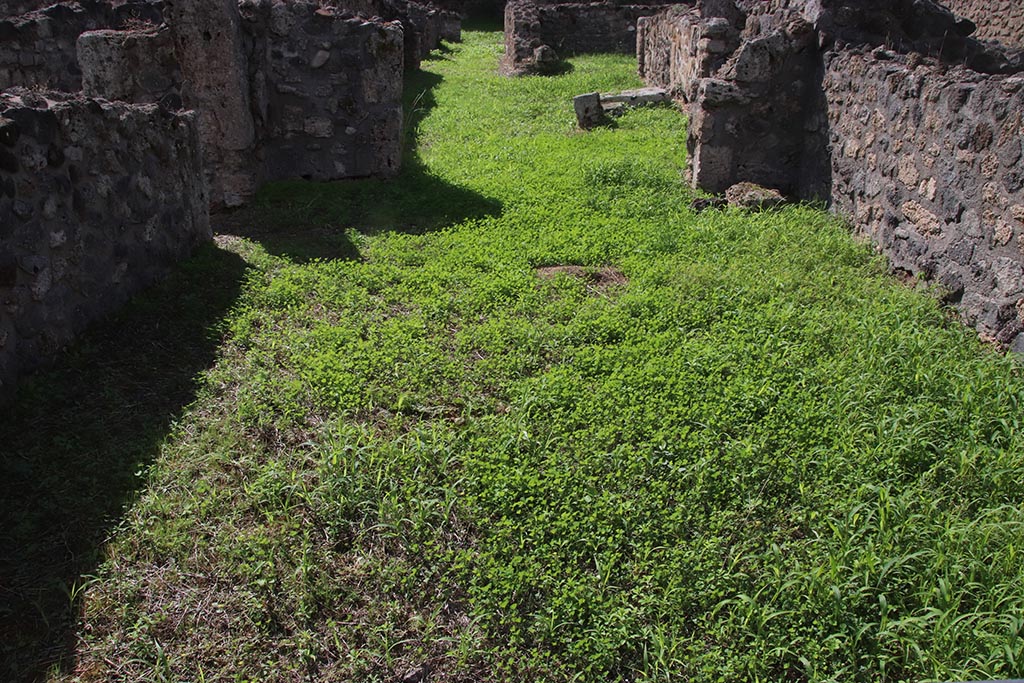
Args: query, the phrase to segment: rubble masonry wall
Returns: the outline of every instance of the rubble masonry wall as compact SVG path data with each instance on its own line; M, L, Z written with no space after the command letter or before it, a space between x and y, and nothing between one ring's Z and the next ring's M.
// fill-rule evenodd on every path
M99 2L65 2L23 15L6 17L0 12L0 91L14 86L35 87L71 92L82 90L81 71L77 60L76 43L78 36L87 31L108 28L119 28L134 21L159 24L161 14L159 4L140 1L131 1L115 6Z
M39 12L0 21L0 90L15 86L40 87L70 92L81 90L81 75L76 56L76 40L82 32L105 25L79 6L59 5L46 12Z
M977 26L976 35L981 39L998 41L1008 46L1024 49L1024 4L1017 0L944 0L943 4L947 5L953 11L972 20Z
M1024 320L1024 166L1021 161L1024 138L1024 76L986 76L971 71L892 59L880 60L868 53L838 52L828 56L825 84L831 145L832 205L885 251L894 266L940 284L968 323L985 336L1024 352L1024 335L1020 334Z
M286 179L331 180L365 176L391 177L399 171L401 159L403 32L398 23L356 18L338 9L307 1L247 0L242 3L174 0L166 5L174 27L123 32L103 31L85 33L78 40L86 94L111 99L181 105L197 110L213 207L244 204L263 182Z
M671 88L690 102L689 161L693 186L716 193L744 180L779 189L797 198L826 200L887 254L893 267L940 285L966 321L984 337L1024 353L1024 172L1022 166L1024 78L1013 54L968 38L969 27L937 7L905 2L882 3L870 16L856 13L843 0L785 1L780 11L747 15L734 47L725 25L737 26L720 0L702 0L692 13L673 9L642 21L638 60L647 82Z
M199 243L210 239L207 194L201 167L195 115L170 113L154 105L141 106L17 89L0 94L0 378L0 399L10 396L16 377L56 353L91 321L110 313L136 292L164 275L173 263L187 256Z
M405 61L405 71L411 71L419 68L421 61L429 56L430 52L438 47L440 40L457 41L461 40L461 16L456 12L439 8L435 3L425 4L407 0L329 0L329 6L339 10L366 18L378 17L386 21L397 21L401 24L404 35Z
M642 17L655 14L664 4L653 3L640 5L603 3L565 3L547 4L526 0L512 0L505 7L505 54L502 61L502 71L510 76L535 71L536 51L543 46L551 47L560 57L589 52L635 53L637 44L637 22Z
M160 103L167 109L180 109L182 105L181 95L182 77L180 68L174 54L172 32L165 26L136 30L102 30L86 32L79 36L77 43L77 53L83 76L82 91L85 96L132 103Z
M17 16L41 9L53 3L48 0L0 0L0 18Z
M403 32L399 24L364 20L307 2L280 3L260 0L244 4L242 10L252 88L261 181L295 178L318 180L372 176L389 177L398 173L401 159Z

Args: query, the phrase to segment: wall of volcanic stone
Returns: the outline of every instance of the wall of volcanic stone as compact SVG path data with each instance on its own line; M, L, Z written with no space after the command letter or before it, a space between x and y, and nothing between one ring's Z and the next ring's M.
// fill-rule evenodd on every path
M673 5L651 16L638 19L637 54L639 75L650 85L664 88L688 101L694 100L699 81L714 74L739 45L740 33L737 27L722 17L705 20L698 9L684 5Z
M47 10L0 21L0 90L17 85L29 87L37 86L66 91L75 91L81 89L81 75L76 58L76 41L81 32L104 26L101 22L92 17L81 7L70 5L57 5Z
M398 21L402 26L405 44L405 71L411 71L419 68L420 62L428 57L431 51L440 46L440 40L457 41L461 40L461 17L459 13L440 8L436 3L423 4L409 0L328 0L329 6L349 13L367 18L378 17L386 21Z
M77 62L76 39L85 31L107 28L117 28L134 21L158 24L161 20L160 4L132 0L116 5L99 2L63 2L20 16L5 17L0 12L0 90L15 86L40 87L71 92L81 90L81 71Z
M1024 353L1024 202L1024 165L1022 159L1024 100L1024 76L988 76L959 68L948 68L901 57L875 58L871 53L841 52L828 55L824 82L831 142L832 203L837 211L850 217L858 230L868 233L894 266L941 285L967 322L985 336Z
M0 0L0 19L7 17L17 16L23 14L46 7L53 3L46 0Z
M0 378L0 400L10 397L16 377L56 353L91 321L112 312L136 292L165 274L173 263L189 255L198 244L209 239L208 200L202 172L195 115L170 113L153 105L140 106L94 100L63 94L14 89L0 95Z
M998 41L1010 47L1024 48L1024 4L1018 0L944 0L943 3L956 13L972 20L978 27L975 35L981 39Z
M250 52L248 57L263 181L293 178L320 180L368 176L392 177L400 168L402 112L403 32L399 24L354 18L309 2L274 3L262 1L243 4L243 23Z
M665 3L631 4L591 3L560 3L554 4L538 3L531 0L511 0L505 8L505 54L502 61L502 72L512 75L535 71L536 50L544 46L551 48L561 57L582 53L634 53L637 48L637 20L656 13Z
M83 33L77 40L78 61L82 70L82 91L85 96L134 103L150 103L159 102L166 108L176 110L182 107L181 89L182 83L181 69L175 56L171 32L166 26L132 30L102 30Z
M243 205L263 182L285 179L330 180L355 177L396 175L400 167L402 113L403 31L399 23L363 19L318 2L269 0L217 1L174 0L166 4L171 28L87 32L78 39L86 95L138 102L161 102L167 108L187 107L197 110L212 207ZM215 32L206 31L209 26L221 27Z

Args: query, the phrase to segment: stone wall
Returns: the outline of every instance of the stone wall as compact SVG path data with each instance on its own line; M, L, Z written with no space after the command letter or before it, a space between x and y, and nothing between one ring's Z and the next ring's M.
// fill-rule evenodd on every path
M319 180L369 176L388 177L396 174L400 168L402 112L403 33L399 25L351 17L332 9L306 2L281 3L259 0L244 3L243 13L251 77L261 180L300 178Z
M542 72L551 67L558 57L582 53L634 53L637 45L637 23L640 18L657 13L666 3L651 3L640 5L605 2L541 4L532 0L511 0L505 7L505 52L500 69L508 76Z
M824 173L824 138L819 126L804 125L815 120L807 113L820 106L817 86L819 65L818 40L812 25L798 13L786 13L784 21L762 22L759 15L745 15L733 2L705 1L691 9L671 8L641 21L638 60L641 75L650 84L667 88L690 103L689 160L693 185L712 192L721 192L741 180L765 185L791 195L812 196L823 191L813 186Z
M998 41L1008 46L1024 48L1024 4L1018 0L944 0L944 4L958 14L972 20L977 26L976 35L981 39Z
M431 51L439 47L441 39L456 42L461 39L461 16L456 12L440 8L433 4L418 3L411 0L330 0L328 5L344 12L368 18L380 18L386 21L396 21L400 23L404 32L405 69L409 71L417 69L423 59L427 58Z
M950 301L958 303L966 322L985 336L1024 352L1024 335L1020 335L1024 318L1024 167L1021 163L1024 140L1024 76L986 76L960 68L952 69L902 58L879 59L870 53L837 52L828 57L824 89L827 95L832 154L832 207L852 218L857 229L869 235L888 255L892 266L942 285Z
M75 91L81 89L81 75L76 56L76 41L81 32L105 25L76 4L64 4L51 7L44 11L0 21L0 90L17 85L29 87L43 87L66 91Z
M649 83L671 87L690 101L689 160L693 185L717 193L739 182L755 182L800 198L827 201L888 254L893 267L941 285L969 323L984 337L1024 353L1024 204L1022 163L1024 70L1016 53L971 38L973 26L937 4L905 0L777 0L765 4L701 0L693 12L671 9L641 23L640 66ZM742 25L735 42L732 31Z
M722 192L739 180L772 187L788 195L813 196L818 192L807 187L821 173L820 165L809 148L822 150L824 143L817 131L810 130L801 123L811 120L807 112L817 106L814 74L818 63L817 39L810 25L800 20L794 20L763 34L748 36L713 77L704 78L697 82L694 100L698 104L691 110L689 155L694 184L712 192Z
M132 295L165 273L172 263L188 255L196 245L210 238L206 189L201 169L196 121L192 114L177 114L155 107L106 102L67 95L15 89L0 95L0 311L0 398L10 397L15 377L56 353L89 322L114 310Z
M185 106L198 112L212 202L215 207L240 205L253 195L258 184L258 171L253 161L256 139L255 125L250 107L250 82L237 0L168 0L165 9L165 17L171 29L176 57L183 75L182 95Z
M81 90L81 73L76 54L76 40L85 31L107 28L119 28L133 21L160 23L160 5L135 0L116 5L98 2L63 2L26 15L0 19L0 90L15 86L40 87L71 92Z
M77 52L83 75L82 91L85 96L134 103L149 103L158 102L165 108L175 110L182 107L181 92L182 80L181 71L174 53L171 31L165 26L123 31L111 30L89 31L78 37Z
M403 33L399 24L358 18L318 3L298 1L246 0L240 5L176 0L168 5L168 15L175 18L174 28L123 32L90 32L79 39L85 82L94 96L143 102L161 102L171 109L180 100L198 111L213 207L243 204L264 181L300 178L322 180L369 176L390 177L400 168L402 108ZM184 48L194 51L182 59L179 75L176 57ZM205 26L222 26L206 40ZM230 26L236 26L234 43L226 38ZM124 69L135 60L134 69Z
M12 17L17 16L37 10L53 4L51 0L0 0L0 19L7 17Z
M638 20L637 54L639 75L649 84L667 89L674 95L689 101L694 101L699 81L717 72L739 45L741 27L736 17L720 16L708 16L703 5L701 7L671 6L652 16L643 17Z

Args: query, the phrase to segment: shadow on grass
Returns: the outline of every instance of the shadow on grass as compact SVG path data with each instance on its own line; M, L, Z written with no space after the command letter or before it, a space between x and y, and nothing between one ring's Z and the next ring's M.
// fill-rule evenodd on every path
M327 182L289 181L271 183L261 188L253 206L218 216L215 220L215 231L241 236L260 243L270 253L302 264L315 259L358 259L358 249L346 235L349 230L370 234L388 231L421 234L468 220L499 215L503 209L501 202L468 189L454 185L430 172L419 156L420 125L436 104L433 92L443 77L427 71L417 70L406 77L404 86L403 159L401 172L393 179L368 178Z
M141 295L111 320L92 327L52 368L22 380L18 394L0 418L0 644L0 680L16 682L41 680L50 669L67 670L71 667L80 594L77 589L101 561L101 548L143 483L142 472L156 457L174 422L195 397L197 375L214 364L223 319L239 294L246 267L241 258L210 245L180 267L165 281Z
M145 467L155 460L175 420L195 398L197 375L214 364L223 320L240 291L247 267L239 257L210 245L108 322L93 327L49 370L22 380L17 398L3 409L0 435L0 681L40 681L49 670L66 671L72 669L76 624L83 587L102 559L102 548L142 485ZM462 221L501 213L501 203L432 175L416 153L420 124L435 104L433 90L442 77L420 70L406 79L405 160L400 176L391 180L369 179L328 183L280 182L263 189L254 207L216 216L217 229L257 240L270 252L297 261L359 258L348 231L423 233Z

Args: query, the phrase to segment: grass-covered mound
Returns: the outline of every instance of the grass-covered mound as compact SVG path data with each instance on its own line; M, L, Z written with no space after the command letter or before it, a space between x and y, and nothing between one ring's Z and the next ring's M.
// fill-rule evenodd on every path
M219 244L247 261L247 277L223 329L216 362L201 378L198 398L170 430L140 493L107 547L107 560L87 582L75 675L84 680L328 681L903 680L1009 677L1024 673L1024 516L1019 505L1024 490L1023 381L1019 366L983 347L929 297L886 278L882 261L824 212L802 206L763 214L691 211L682 173L685 130L679 112L655 108L627 113L613 128L575 131L570 96L636 86L631 59L580 57L565 76L511 80L497 77L498 34L470 33L411 83L408 131L418 154L394 183L288 184L267 189L258 210L231 218L245 236L221 236Z

